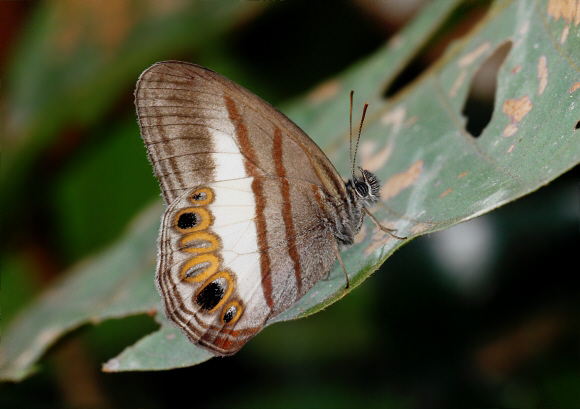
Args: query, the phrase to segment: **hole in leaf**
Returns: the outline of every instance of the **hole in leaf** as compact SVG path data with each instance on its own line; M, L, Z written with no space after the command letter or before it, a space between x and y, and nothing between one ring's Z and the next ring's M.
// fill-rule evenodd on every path
M432 34L430 39L420 50L413 59L408 62L401 70L397 76L390 82L383 94L383 98L390 98L412 82L422 74L433 62L438 60L448 47L450 43L462 37L478 23L486 14L491 4L488 0L482 1L465 1L449 15L447 19L440 25L439 29Z
M575 126L575 130L576 130L580 129L580 121L578 121Z
M495 52L484 61L474 76L471 81L469 92L463 108L462 113L466 118L466 122L465 127L466 131L474 137L479 137L490 121L492 116L497 86L497 75L500 68L509 53L513 43L509 41L497 48Z

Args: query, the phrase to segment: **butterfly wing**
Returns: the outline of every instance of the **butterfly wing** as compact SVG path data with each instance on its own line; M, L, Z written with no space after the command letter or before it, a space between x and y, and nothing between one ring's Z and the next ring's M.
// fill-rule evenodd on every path
M276 175L281 154L286 158L286 176L290 179L304 180L322 187L329 195L346 197L346 190L342 180L331 163L317 145L298 127L282 113L254 94L217 73L197 65L174 61L157 63L143 72L138 82L135 94L141 134L147 147L149 157L161 186L163 196L168 204L186 190L209 181L230 179L237 170L230 166L229 155L240 152L244 157L244 169L251 175ZM276 129L280 133L281 143L276 152L274 144Z
M158 257L157 284L165 304L167 315L194 341L218 354L233 354L263 326L267 319L286 309L304 294L331 266L335 259L329 225L333 198L339 202L347 195L344 183L321 150L295 125L277 110L250 92L216 73L199 66L178 62L167 62L154 65L142 74L136 90L136 103L142 135L168 207L163 218Z
M173 201L164 214L159 242L159 253L156 283L164 302L166 314L193 341L220 355L228 355L237 351L264 326L268 318L288 308L310 288L332 265L335 258L328 233L321 218L314 220L308 217L296 223L294 234L289 240L280 229L265 232L262 224L271 225L283 222L283 215L276 201L281 199L274 194L265 194L265 201L271 204L258 214L253 188L259 178L243 178L234 180L214 182L189 190ZM290 185L289 191L300 203L318 207L313 185L302 182ZM262 179L265 190L279 191L282 187L278 179ZM264 235L268 241L261 243L259 235Z

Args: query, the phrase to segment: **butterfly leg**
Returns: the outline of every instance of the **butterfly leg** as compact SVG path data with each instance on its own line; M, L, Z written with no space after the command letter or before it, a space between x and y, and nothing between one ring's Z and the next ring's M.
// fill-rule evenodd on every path
M342 260L338 246L333 237L332 241L334 250L340 264L343 270L345 276L346 282L345 289L349 289L350 283L348 275L346 269Z
M374 217L366 207L363 207L363 208L365 212L371 219L379 229L393 237L397 239L403 240L407 238L408 237L402 237L398 236L393 233L394 231L395 233L396 229L390 229L385 227L380 224L378 220Z

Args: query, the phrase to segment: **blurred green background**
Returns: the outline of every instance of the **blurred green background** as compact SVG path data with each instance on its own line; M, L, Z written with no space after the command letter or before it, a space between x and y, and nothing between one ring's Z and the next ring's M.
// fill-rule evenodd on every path
M83 327L57 343L42 360L39 372L19 384L0 384L0 407L127 407L158 408L185 403L189 407L360 407L427 408L450 407L580 407L578 336L579 171L578 166L545 188L491 213L436 234L414 240L393 255L368 281L337 303L311 318L270 326L232 358L211 360L196 367L162 372L104 374L99 365L157 327L150 316L140 316ZM2 212L1 299L3 328L28 303L74 264L106 247L120 236L133 216L159 198L159 190L140 139L132 95L138 75L154 62L171 59L194 62L220 72L277 106L301 95L383 46L413 15L422 2L294 1L270 2L1 2L0 54L2 134L1 188ZM434 36L433 42L408 65L397 81L401 88L434 62L450 41L461 36L485 13L489 2L475 1Z

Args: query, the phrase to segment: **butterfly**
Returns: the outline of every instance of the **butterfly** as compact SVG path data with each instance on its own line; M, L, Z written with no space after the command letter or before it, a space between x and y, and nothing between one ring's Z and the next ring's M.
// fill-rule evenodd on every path
M338 258L348 281L340 250L352 244L366 214L385 232L401 239L379 223L367 209L380 199L379 182L374 174L359 167L360 176L356 176L352 151L352 92L351 97L351 178L345 183L321 149L296 125L283 114L254 94L217 73L197 65L175 61L156 63L141 74L135 93L138 118L142 137L167 206L162 218L158 246L156 282L168 319L180 328L192 342L222 356L233 354L262 329L268 320L290 307L327 273Z

